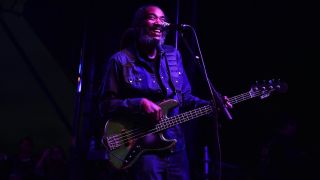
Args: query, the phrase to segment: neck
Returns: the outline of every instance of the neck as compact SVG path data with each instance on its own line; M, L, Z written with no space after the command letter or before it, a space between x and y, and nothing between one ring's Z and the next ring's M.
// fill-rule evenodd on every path
M143 55L144 56L151 60L152 60L156 59L158 52L157 48L154 46L146 46L142 45L141 44L140 49Z
M156 59L157 55L157 51L158 53L157 49L153 49L151 50L147 53L147 57L152 60L155 59Z

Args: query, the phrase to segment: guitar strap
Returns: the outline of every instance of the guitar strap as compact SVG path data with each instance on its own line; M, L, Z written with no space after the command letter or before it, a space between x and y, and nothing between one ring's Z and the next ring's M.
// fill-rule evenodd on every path
M170 84L178 98L178 100L181 104L182 102L181 85L182 85L180 81L179 83L179 77L181 74L181 72L179 72L177 56L177 53L175 49L174 50L170 49L170 50L165 52L164 54L165 62L166 60L166 65L169 77Z

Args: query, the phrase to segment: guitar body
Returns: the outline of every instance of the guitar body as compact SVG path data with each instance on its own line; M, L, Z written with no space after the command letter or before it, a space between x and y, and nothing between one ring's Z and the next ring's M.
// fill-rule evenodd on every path
M109 152L109 162L117 169L125 169L129 167L144 153L148 151L160 151L169 149L173 147L176 143L175 139L170 140L165 138L161 132L157 133L150 133L138 139L139 131L142 131L152 127L147 126L143 127L142 123L148 121L147 119L136 119L132 120L128 119L119 118L115 119L108 120L105 126L104 132L104 136L102 142L106 147ZM169 110L179 104L176 100L168 100L159 104L165 116L167 116Z

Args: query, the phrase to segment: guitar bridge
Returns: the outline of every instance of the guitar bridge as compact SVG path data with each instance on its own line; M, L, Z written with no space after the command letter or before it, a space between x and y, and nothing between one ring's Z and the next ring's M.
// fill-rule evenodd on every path
M118 140L114 137L116 136L110 136L108 137L104 136L102 140L102 142L107 149L107 150L111 151L109 150L113 150L119 147L120 145L119 141L116 141Z

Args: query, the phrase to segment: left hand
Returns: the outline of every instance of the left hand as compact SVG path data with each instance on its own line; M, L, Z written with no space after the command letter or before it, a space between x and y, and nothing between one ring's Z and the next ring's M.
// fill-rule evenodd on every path
M227 96L223 96L224 102L226 107L231 109L232 107L233 109L233 106L228 97Z

